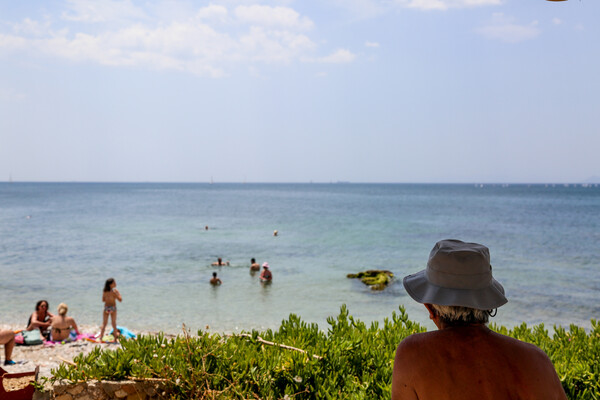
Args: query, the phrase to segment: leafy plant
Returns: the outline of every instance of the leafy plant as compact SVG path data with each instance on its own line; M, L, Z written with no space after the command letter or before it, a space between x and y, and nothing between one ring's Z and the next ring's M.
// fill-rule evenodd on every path
M328 318L328 330L322 331L317 325L304 322L299 316L292 314L276 330L254 331L237 335L218 335L200 331L193 337L185 328L183 335L168 339L163 335L141 336L136 340L123 341L121 348L114 350L96 348L87 355L79 355L74 360L74 365L62 365L53 371L52 381L121 380L130 377L141 379L157 379L165 383L167 396L174 399L330 399L389 399L394 356L398 343L411 334L425 331L425 327L409 320L403 306L380 324L375 322L368 326L350 315L343 305L338 316ZM547 353L555 366L569 399L600 400L600 327L593 319L590 333L573 325L567 330L556 326L551 337L542 324L530 329L525 323L510 330L491 324L491 328L501 333L535 344Z

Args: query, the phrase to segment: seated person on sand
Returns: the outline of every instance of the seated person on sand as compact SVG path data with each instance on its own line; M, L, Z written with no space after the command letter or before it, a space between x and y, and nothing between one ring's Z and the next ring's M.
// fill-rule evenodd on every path
M210 265L215 266L228 266L230 265L229 261L224 262L223 263L222 258L218 258L217 262L214 262Z
M52 319L51 332L51 340L56 341L75 340L79 333L77 325L75 321L72 317L67 316L68 307L65 303L61 303L58 307L58 315Z
M251 258L251 262L250 271L259 271L260 269L260 265L257 263L256 262L255 258Z
M30 317L28 321L26 330L30 331L34 329L40 329L41 333L46 339L49 338L50 333L51 319L55 316L48 311L49 306L47 300L41 300L36 303L35 310Z
M210 284L213 285L221 285L222 281L217 277L217 272L213 272L213 276L210 280Z
M11 330L0 330L0 344L4 344L4 355L5 353L4 365L12 365L16 364L12 359L12 352L15 345L15 333Z
M496 309L507 302L502 285L493 278L488 247L474 243L467 243L457 240L444 240L437 243L431 251L426 269L404 278L403 283L408 294L415 300L424 305L438 330L414 334L402 340L397 349L392 378L392 400L410 399L431 400L458 399L467 400L513 399L566 400L566 395L552 363L546 354L536 346L492 331L486 326L489 316L494 316Z
M269 265L266 261L264 264L263 262L263 269L259 277L259 278L261 281L262 282L271 282L272 280L272 274L270 270L269 269Z

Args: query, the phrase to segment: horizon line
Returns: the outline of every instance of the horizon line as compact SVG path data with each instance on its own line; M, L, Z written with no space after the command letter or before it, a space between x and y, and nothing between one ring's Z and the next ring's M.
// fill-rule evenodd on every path
M58 181L50 180L46 181L30 180L24 180L16 181L13 180L9 181L0 181L0 184L39 183L42 184L201 184L212 185L227 184L254 185L259 184L263 185L268 184L284 184L327 185L331 184L340 185L366 185L370 184L379 185L389 184L406 185L412 184L419 185L514 185L599 185L600 181L580 181L576 182L562 181L548 182L550 181L536 182L482 181L448 182L430 181L431 182L423 181L419 182L401 181L392 182L380 181L369 182L351 181L291 181L287 182L281 181L250 182L232 181L221 181L217 182L207 181L100 181L79 181L75 180L67 181Z

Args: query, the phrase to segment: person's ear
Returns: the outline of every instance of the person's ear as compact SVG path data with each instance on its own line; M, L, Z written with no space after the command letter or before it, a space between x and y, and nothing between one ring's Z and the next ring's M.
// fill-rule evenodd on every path
M424 305L427 309L429 313L429 318L434 321L437 316L435 311L431 304L425 303Z
M424 304L424 305L427 309L430 315L430 318L434 323L438 329L441 329L441 325L440 322L439 317L434 309L431 304L427 303Z

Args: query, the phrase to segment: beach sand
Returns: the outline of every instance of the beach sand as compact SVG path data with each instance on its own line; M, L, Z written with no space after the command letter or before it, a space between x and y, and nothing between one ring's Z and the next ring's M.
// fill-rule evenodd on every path
M40 345L28 346L16 345L13 351L12 358L17 364L10 366L4 366L4 346L0 346L0 355L2 362L2 368L10 373L34 371L37 365L40 367L40 371L39 376L51 377L51 369L57 368L61 363L70 362L80 353L88 354L93 348L99 346L103 348L117 349L120 345L111 343L95 343L84 340L62 344L56 344L53 346ZM81 326L79 331L87 333L96 333L100 331L99 326ZM21 327L6 325L0 325L0 329L18 330L23 328Z

